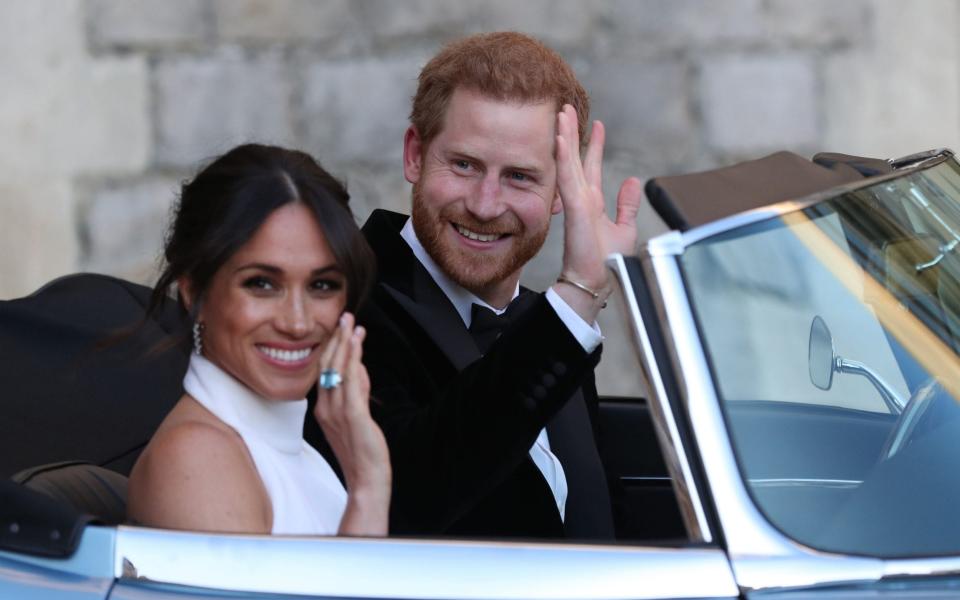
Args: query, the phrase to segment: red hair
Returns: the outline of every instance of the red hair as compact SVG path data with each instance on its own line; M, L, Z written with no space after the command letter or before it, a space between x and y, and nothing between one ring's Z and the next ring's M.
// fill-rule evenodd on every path
M516 32L495 32L479 34L460 39L446 46L430 60L420 73L417 91L414 97L410 118L425 148L441 130L447 107L454 91L459 87L471 89L495 100L531 103L553 101L558 111L565 104L571 104L577 110L579 133L582 141L589 116L589 98L570 67L559 54L532 37Z

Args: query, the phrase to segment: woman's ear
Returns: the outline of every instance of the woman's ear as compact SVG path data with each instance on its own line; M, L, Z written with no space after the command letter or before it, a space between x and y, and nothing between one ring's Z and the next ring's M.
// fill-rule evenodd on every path
M184 276L177 279L177 286L178 294L188 314L191 314L194 306L194 298L192 286L190 280Z

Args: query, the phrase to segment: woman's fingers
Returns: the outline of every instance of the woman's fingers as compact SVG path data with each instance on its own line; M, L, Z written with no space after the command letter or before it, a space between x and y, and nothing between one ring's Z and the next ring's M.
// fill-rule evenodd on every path
M315 411L316 417L322 422L329 422L335 418L340 406L343 402L342 386L345 375L343 367L346 361L345 357L349 352L349 339L353 329L353 316L349 313L344 313L341 317L335 330L331 333L330 338L322 352L320 360L321 382L325 371L333 370L341 376L341 383L336 387L329 389L319 385L318 398Z
M361 416L369 413L368 401L369 397L369 388L367 384L365 368L362 363L362 344L366 333L364 327L358 326L354 330L348 342L350 352L345 370L345 405L344 409L348 412L347 416Z

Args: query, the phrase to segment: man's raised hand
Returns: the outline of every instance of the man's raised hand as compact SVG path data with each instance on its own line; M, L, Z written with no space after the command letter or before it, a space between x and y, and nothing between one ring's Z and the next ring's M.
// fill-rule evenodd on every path
M625 180L618 193L616 221L611 221L606 214L602 188L602 166L605 132L601 121L594 122L586 151L581 161L576 111L571 105L565 105L558 115L557 128L557 176L559 192L564 212L564 243L562 277L600 293L602 298L595 299L588 293L570 284L554 286L556 291L586 322L593 322L609 291L608 276L604 263L607 255L617 252L630 254L634 251L637 240L636 216L641 202L642 188L640 180L632 177Z

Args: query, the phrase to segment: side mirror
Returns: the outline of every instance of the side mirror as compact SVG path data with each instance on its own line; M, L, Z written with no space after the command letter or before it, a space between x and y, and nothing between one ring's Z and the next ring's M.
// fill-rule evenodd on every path
M808 352L808 366L810 379L814 386L822 390L829 390L832 385L834 366L836 356L831 332L823 319L819 315L814 317L810 330Z
M867 378L879 393L891 413L898 414L902 411L905 403L891 386L874 370L861 362L846 359L836 354L831 332L823 319L819 315L814 317L811 324L808 348L808 367L810 379L814 386L825 391L831 388L834 373L852 373Z

